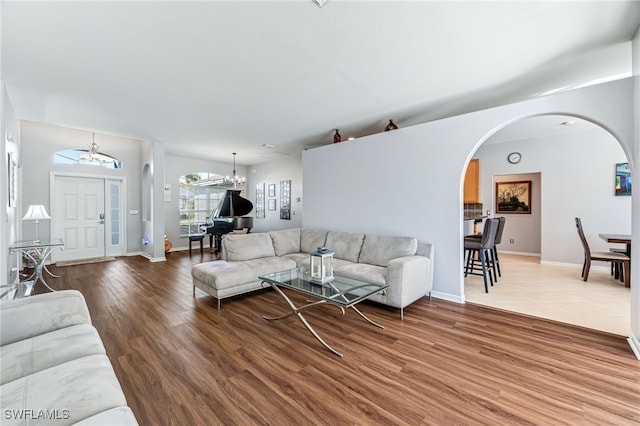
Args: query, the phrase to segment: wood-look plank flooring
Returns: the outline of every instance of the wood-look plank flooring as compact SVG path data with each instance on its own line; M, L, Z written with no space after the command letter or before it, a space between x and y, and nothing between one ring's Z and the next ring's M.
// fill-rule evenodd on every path
M623 337L475 305L465 305L425 298L407 308L402 322L397 310L367 301L359 306L364 313L385 326L383 330L370 325L351 311L342 316L337 308L325 305L304 314L328 343L345 355L341 359L324 348L295 317L269 323L261 317L286 312L283 300L270 288L223 301L219 311L215 299L198 290L193 298L190 265L214 259L211 252L189 258L187 252L171 252L166 262L152 263L141 257L125 257L106 263L49 268L63 278L47 280L56 289L76 288L85 295L94 323L101 336L129 404L141 425L525 425L640 424L640 365Z

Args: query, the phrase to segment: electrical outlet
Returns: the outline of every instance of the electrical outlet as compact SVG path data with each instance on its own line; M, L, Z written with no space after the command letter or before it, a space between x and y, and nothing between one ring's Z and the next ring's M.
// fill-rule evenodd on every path
M512 237L510 240L509 238L509 243L512 244L516 243L515 242L515 241Z

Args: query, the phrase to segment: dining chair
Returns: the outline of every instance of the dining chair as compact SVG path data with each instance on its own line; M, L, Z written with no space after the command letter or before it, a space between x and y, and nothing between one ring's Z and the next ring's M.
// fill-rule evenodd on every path
M600 251L594 252L590 250L587 240L585 236L580 218L576 217L575 220L577 229L584 251L584 261L582 271L582 276L584 281L588 280L590 270L592 261L605 261L619 264L621 268L621 273L626 287L630 287L630 276L629 271L630 259L626 254L611 252L602 252Z
M466 258L464 274L466 278L469 274L476 275L482 275L483 277L485 292L488 293L488 282L493 286L496 276L495 263L493 260L493 250L495 243L495 238L499 223L498 219L486 219L481 238L464 238L464 247ZM475 266L479 264L482 272L475 272Z

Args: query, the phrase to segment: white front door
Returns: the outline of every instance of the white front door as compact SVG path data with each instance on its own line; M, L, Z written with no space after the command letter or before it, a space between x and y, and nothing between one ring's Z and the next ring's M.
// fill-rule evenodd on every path
M64 250L54 252L54 261L83 259L101 257L105 257L105 198L104 194L105 180L100 178L95 178L55 176L52 219L53 223L53 236L64 240Z

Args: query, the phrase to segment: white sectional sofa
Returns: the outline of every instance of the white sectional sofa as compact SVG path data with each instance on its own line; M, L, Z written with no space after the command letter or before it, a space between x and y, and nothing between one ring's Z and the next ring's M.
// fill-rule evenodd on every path
M227 235L222 240L222 260L202 263L192 266L193 289L194 295L196 287L217 298L219 309L221 299L263 288L258 276L287 269L309 266L309 253L324 246L334 252L334 271L336 275L365 280L376 283L386 283L390 286L383 293L370 296L371 300L400 309L401 317L406 306L431 293L433 282L433 245L419 242L414 237L383 236L302 228L262 233Z
M12 300L0 303L0 406L3 426L14 425L138 425L134 415L126 404L126 400L98 333L92 325L84 298L80 292L73 290L65 290Z

